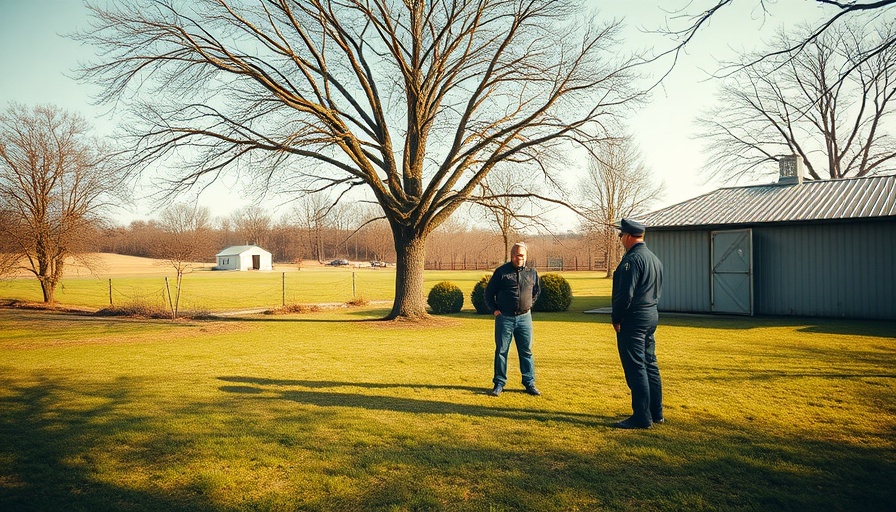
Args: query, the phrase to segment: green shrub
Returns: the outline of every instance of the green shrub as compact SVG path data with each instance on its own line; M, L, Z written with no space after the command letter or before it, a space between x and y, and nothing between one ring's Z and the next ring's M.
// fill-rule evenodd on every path
M533 311L552 312L566 311L569 307L572 301L572 293L571 288L566 279L557 274L546 274L540 277L540 283L541 291L538 299L533 306Z
M456 313L460 311L463 305L464 298L462 290L451 282L445 281L436 284L430 291L427 300L428 304L434 313L441 314Z
M485 289L490 279L490 275L486 274L477 282L472 291L470 299L473 306L478 314L487 314L493 312L487 310L484 295Z

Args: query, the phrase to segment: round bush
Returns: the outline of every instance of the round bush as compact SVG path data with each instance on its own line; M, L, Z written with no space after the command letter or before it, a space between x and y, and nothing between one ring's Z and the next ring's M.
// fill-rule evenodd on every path
M541 294L533 306L533 311L552 312L566 311L572 302L572 293L571 288L566 279L557 274L546 274L540 278Z
M470 299L473 306L478 314L482 314L493 313L487 310L486 307L484 295L485 289L489 281L490 277L489 275L484 275L474 287Z
M449 281L444 281L437 284L430 290L427 301L428 304L434 313L441 314L456 313L460 311L463 305L464 297L463 293L459 287Z

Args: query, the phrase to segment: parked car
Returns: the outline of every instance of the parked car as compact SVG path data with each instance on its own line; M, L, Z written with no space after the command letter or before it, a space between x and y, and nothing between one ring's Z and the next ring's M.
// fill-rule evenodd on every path
M370 263L371 267L386 267L386 262L382 261L371 261Z
M349 261L345 259L335 259L331 261L326 265L333 266L345 266L350 265Z

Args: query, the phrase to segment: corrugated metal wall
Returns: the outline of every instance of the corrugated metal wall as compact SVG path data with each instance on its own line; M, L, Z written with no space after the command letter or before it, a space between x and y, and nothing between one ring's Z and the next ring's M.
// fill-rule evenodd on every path
M753 226L754 314L816 316L896 320L896 221L883 220L818 224ZM665 271L664 289L660 309L666 311L710 313L711 309L710 296L711 283L710 230L672 231L653 231L648 230L647 244L663 262Z
M664 266L663 294L659 305L661 311L696 312L709 312L711 307L710 298L710 236L708 231L651 232L648 230L645 240L650 249L660 258Z
M814 316L883 319L896 319L896 222L890 221L762 227L754 228L754 307L757 314Z

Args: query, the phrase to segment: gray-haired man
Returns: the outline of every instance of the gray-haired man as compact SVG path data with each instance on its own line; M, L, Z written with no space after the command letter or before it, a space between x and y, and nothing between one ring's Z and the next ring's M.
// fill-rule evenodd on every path
M507 381L507 360L511 339L515 341L519 358L523 384L528 394L537 396L541 394L535 386L535 370L532 349L532 327L531 308L540 293L539 279L536 269L525 266L528 252L525 243L516 243L511 250L511 260L495 270L486 287L484 299L487 309L493 311L495 318L495 346L493 389L487 394L499 397Z

